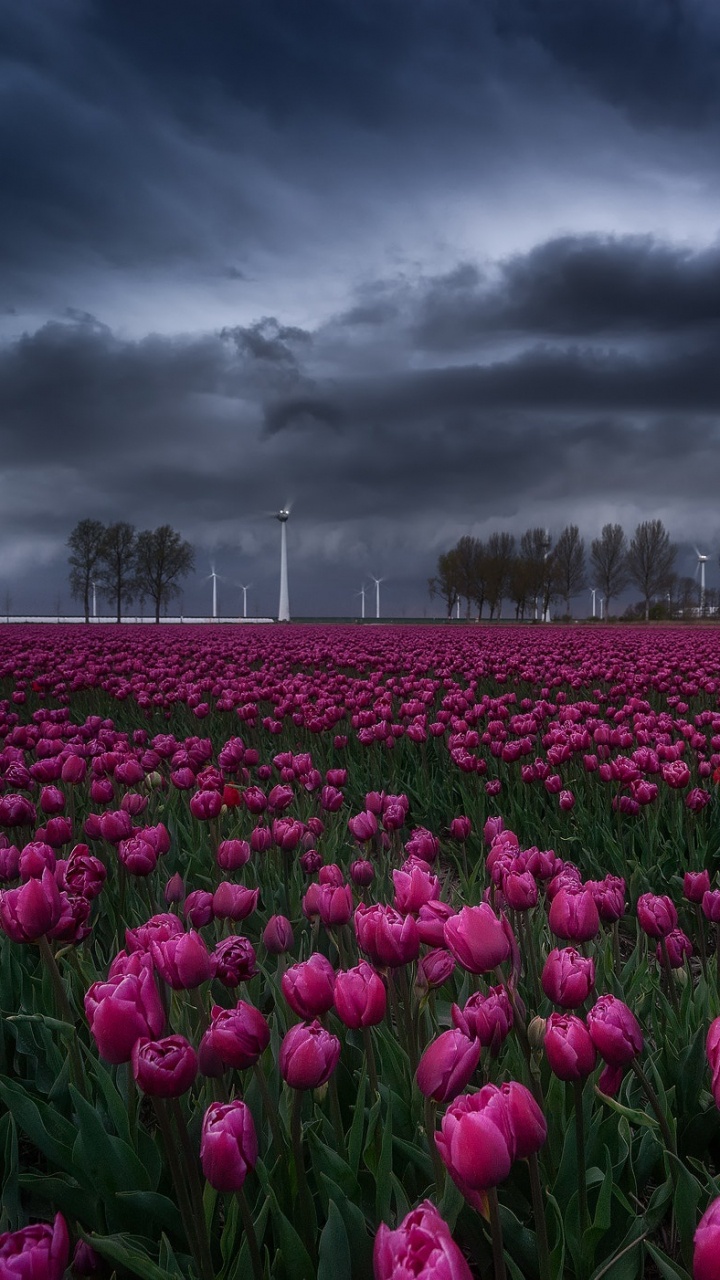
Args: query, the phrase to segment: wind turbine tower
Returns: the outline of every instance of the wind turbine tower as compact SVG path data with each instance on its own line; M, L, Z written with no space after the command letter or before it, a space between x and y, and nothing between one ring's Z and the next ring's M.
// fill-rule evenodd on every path
M247 617L247 592L252 585L253 584L238 584L243 593L243 616L245 620Z
M218 576L213 565L211 568L211 572L209 576L212 580L212 616L215 621L218 615L217 608L217 578Z
M695 546L695 551L698 558L698 568L696 568L696 575L699 568L700 576L700 615L704 617L705 603L705 565L709 558L708 556L702 553Z
M596 595L599 589L595 588L589 588L590 592L592 596L592 616L594 620L596 617Z
M280 586L278 616L278 622L290 622L288 578L287 557L287 542L286 527L290 512L288 508L283 507L274 517L281 523L281 550L280 573Z
M377 578L372 575L370 575L376 586L376 619L380 619L380 590L379 592L380 583L385 580L382 578Z

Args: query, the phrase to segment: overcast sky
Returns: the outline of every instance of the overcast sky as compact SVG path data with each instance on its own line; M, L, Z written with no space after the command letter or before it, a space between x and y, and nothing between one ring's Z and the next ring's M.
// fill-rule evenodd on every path
M251 583L250 612L277 611L279 526L267 513L289 501L290 602L293 614L348 614L369 575L383 576L381 611L401 616L433 613L426 586L439 554L464 534L578 523L589 541L605 522L662 518L681 548L677 569L694 572L693 542L712 555L707 585L717 584L720 543L720 7L708 0L174 0L0 0L1 169L0 224L0 604L9 591L14 611L69 608L65 539L79 518L127 519L141 529L169 522L196 546L197 574L185 584L184 612L209 610L211 562L221 574L220 611L239 610L238 582Z

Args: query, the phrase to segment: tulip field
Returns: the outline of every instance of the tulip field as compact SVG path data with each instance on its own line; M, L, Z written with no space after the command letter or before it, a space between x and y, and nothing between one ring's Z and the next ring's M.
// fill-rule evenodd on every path
M169 627L3 627L0 645L0 1280L58 1280L65 1275L172 1280L640 1280L720 1280L720 632L710 627Z

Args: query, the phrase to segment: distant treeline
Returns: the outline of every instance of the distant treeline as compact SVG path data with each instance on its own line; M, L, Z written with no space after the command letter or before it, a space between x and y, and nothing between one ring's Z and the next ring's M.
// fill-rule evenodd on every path
M442 598L449 618L458 602L464 603L466 616L499 618L504 600L512 601L516 620L547 617L551 607L562 601L566 615L570 613L570 601L582 592L597 589L596 608L608 617L612 603L629 584L637 587L643 600L638 612L648 620L653 598L670 593L680 611L694 605L707 606L707 597L700 601L697 584L692 578L678 579L674 571L677 549L660 519L639 523L630 541L619 524L605 524L599 537L591 542L589 556L577 525L566 525L555 541L544 528L529 528L518 538L509 532L493 533L485 540L463 535L455 546L439 556L435 575L429 579L430 595Z
M98 520L83 519L74 528L68 539L71 592L83 604L85 621L89 622L92 596L99 594L112 603L118 623L126 606L134 600L150 598L155 608L155 621L159 623L161 610L180 590L180 582L194 567L193 547L168 525L137 533L133 526L123 521L106 526Z

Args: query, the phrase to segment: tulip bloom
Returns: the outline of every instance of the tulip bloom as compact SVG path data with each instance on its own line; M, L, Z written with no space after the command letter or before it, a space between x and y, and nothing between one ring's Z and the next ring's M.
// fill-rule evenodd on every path
M553 1003L563 1008L576 1008L587 999L595 984L595 965L593 959L584 957L575 948L569 947L562 949L555 949L549 953L542 972L541 981L544 993Z
M269 919L262 936L263 945L270 954L282 954L292 948L294 940L291 922L284 915L274 915Z
M612 995L603 995L587 1013L587 1025L594 1045L608 1065L621 1068L642 1052L644 1042L640 1025L628 1006Z
M332 1008L334 1001L335 971L329 960L319 952L311 955L307 961L293 965L283 973L281 981L282 992L293 1011L302 1019L310 1019L321 1016Z
M356 1029L377 1025L383 1020L386 1011L387 995L385 985L379 974L365 961L361 961L359 965L352 969L338 972L335 978L334 993L335 1009L342 1022L349 1028Z
M206 944L195 930L168 938L165 942L151 942L150 953L156 969L165 982L174 990L193 989L209 979L212 975L212 960Z
M396 1230L392 1230L383 1223L378 1229L373 1250L374 1280L398 1280L402 1277L414 1277L418 1280L472 1280L470 1269L459 1248L452 1239L449 1228L435 1207L429 1200L425 1200L405 1217Z
M41 879L33 878L18 888L0 891L0 925L9 938L16 942L32 942L49 933L60 920L62 906L59 891L52 871L44 869Z
M239 1000L232 1010L214 1006L211 1012L211 1023L203 1038L203 1051L211 1050L224 1065L242 1070L254 1065L270 1042L270 1029L263 1015L254 1006Z
M441 1033L425 1050L420 1060L416 1074L416 1081L421 1094L438 1102L444 1103L454 1100L469 1083L480 1059L481 1047L479 1040L470 1038L456 1028Z
M340 927L348 923L353 913L353 906L352 891L349 885L343 884L339 886L331 883L320 883L315 900L318 915L326 928Z
M495 1085L487 1085L475 1093L462 1095L450 1104L442 1120L441 1131L435 1134L437 1149L450 1174L460 1187L475 1191L484 1190L496 1186L508 1176L515 1156L515 1140L508 1116L506 1101Z
M558 1078L565 1081L582 1080L592 1072L596 1065L596 1050L588 1030L583 1020L574 1015L564 1015L553 1013L547 1020L544 1038L544 1049L551 1069Z
M208 1107L203 1120L200 1145L200 1157L204 1176L216 1191L236 1192L242 1188L248 1171L254 1169L258 1155L258 1141L251 1112L245 1103L237 1099L228 1103L215 1102Z
M664 938L676 928L678 923L677 911L671 899L665 895L656 895L652 893L647 893L640 896L637 905L638 920L643 931L650 937L657 939Z
M474 974L483 974L491 971L508 959L511 953L511 944L506 928L486 902L476 906L466 906L456 915L446 921L444 929L445 944L462 967Z
M135 1043L142 1035L156 1039L165 1027L165 1015L149 961L142 957L138 962L138 972L118 972L106 981L93 983L84 997L85 1012L101 1058L110 1063L117 1064L129 1061Z
M390 906L376 903L370 906L360 903L356 908L354 921L358 945L376 965L395 968L416 959L419 953L420 940L416 923L411 915L404 916Z
M699 872L687 872L684 874L683 887L684 896L689 901L697 905L701 904L705 892L709 892L711 887L709 872L706 869Z
M256 953L249 939L242 936L233 935L220 941L211 956L214 976L227 987L234 988L242 982L248 981L257 974Z
M17 1231L0 1233L0 1276L20 1280L62 1280L69 1262L69 1235L64 1216L58 1212L52 1224L44 1223L33 1224Z
M529 1089L517 1081L509 1081L500 1086L500 1092L505 1101L509 1120L515 1143L514 1149L515 1159L525 1159L537 1152L547 1139L547 1123L539 1106Z
M465 1034L478 1039L481 1045L488 1048L494 1057L509 1033L513 1023L513 1015L509 997L503 986L490 987L487 996L477 991L469 997L462 1010L456 1004L452 1004L451 1013L453 1024Z
M353 836L359 843L363 843L369 840L374 836L378 829L377 818L374 813L367 810L347 820L348 828Z
M218 886L213 895L212 903L214 916L218 919L229 919L236 922L244 919L256 909L259 897L259 889L250 890L244 886L227 881L223 881Z
M694 1280L716 1280L720 1272L720 1196L710 1203L710 1205L701 1218L694 1236L693 1275Z
M297 1024L287 1032L280 1046L279 1063L281 1074L288 1085L299 1090L315 1089L328 1081L338 1062L341 1050L340 1040L324 1028L317 1019L308 1024Z
M558 937L577 942L589 941L596 936L600 926L599 913L592 894L588 889L582 888L578 891L563 887L553 898L548 918L551 931Z
M180 1096L190 1088L197 1074L198 1066L197 1055L188 1041L182 1035L172 1035L155 1041L143 1036L135 1042L131 1057L133 1074L138 1085L146 1095L164 1098Z

